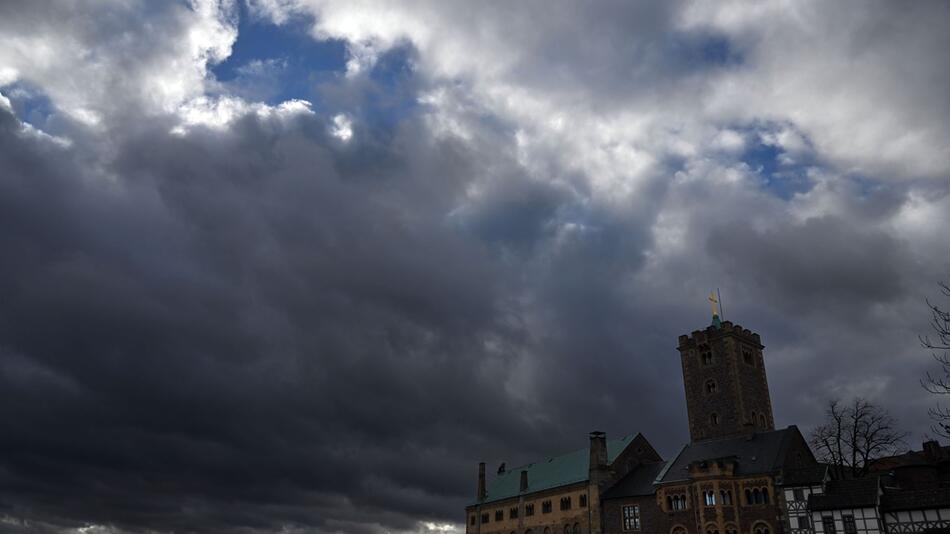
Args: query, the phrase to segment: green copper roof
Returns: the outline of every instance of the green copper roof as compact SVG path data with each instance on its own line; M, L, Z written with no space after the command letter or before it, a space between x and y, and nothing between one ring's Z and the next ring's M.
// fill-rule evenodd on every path
M518 467L512 468L497 476L488 475L486 503L518 496L520 492L520 473L524 470L528 471L528 488L525 494L586 481L589 477L589 447L575 451ZM608 462L612 463L616 458L630 443L637 435L629 435L620 438L607 441Z

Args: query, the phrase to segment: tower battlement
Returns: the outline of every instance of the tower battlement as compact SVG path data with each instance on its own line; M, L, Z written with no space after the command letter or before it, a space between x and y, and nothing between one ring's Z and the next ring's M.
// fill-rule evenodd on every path
M688 335L680 335L678 341L681 348L688 345L697 345L708 342L708 340L713 339L732 334L746 338L747 342L757 345L761 349L765 347L761 344L760 335L738 324L734 324L730 321L722 321L719 328L711 325L704 330L696 330Z

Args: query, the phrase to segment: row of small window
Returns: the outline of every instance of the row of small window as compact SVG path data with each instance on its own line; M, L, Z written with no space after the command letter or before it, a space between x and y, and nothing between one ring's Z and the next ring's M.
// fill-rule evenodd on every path
M757 522L749 534L771 534L769 526L763 522ZM724 534L738 534L739 530L735 525L727 524L723 531ZM718 526L714 524L710 524L706 526L705 534L719 534ZM669 534L687 534L687 530L682 526L673 526Z
M705 366L712 365L715 361L713 354L709 346L704 344L699 347L701 363ZM742 356L744 363L753 367L756 366L755 358L751 350L742 349Z
M752 410L750 420L752 425L755 425L757 420L760 426L766 426L767 422L765 414L761 414L761 413L757 416L755 411ZM712 413L709 418L711 426L718 426L720 421L719 415L716 413Z
M755 529L752 532L752 534L769 534L770 532L769 527L762 525L757 525ZM724 534L738 534L738 529L734 527L727 526L723 531ZM709 526L705 532L705 534L719 534L719 530L714 526Z
M572 509L572 498L569 496L560 499L560 510L568 510ZM551 513L553 509L551 500L546 500L541 502L541 510L543 514ZM535 510L534 503L525 504L525 509L524 513L526 517L534 516ZM581 508L587 508L587 494L580 494L577 505ZM519 507L511 507L508 515L509 519L517 519L519 514ZM504 520L504 509L499 509L494 512L494 518L495 522ZM481 518L481 524L489 523L491 517L490 513L482 513ZM470 524L475 526L476 516L472 515L470 519Z
M579 523L574 523L573 526L569 524L564 526L563 530L563 534L582 534L581 527ZM553 534L551 529L548 527L543 528L543 534ZM533 530L529 528L523 534L534 534ZM511 534L519 534L515 531L511 531Z
M857 534L857 528L854 516L852 515L842 515L842 521L845 534ZM822 523L824 534L836 534L836 527L834 518L831 516L822 516ZM806 527L802 527L802 522L800 517L799 524L799 528L809 528L810 525L806 516L805 519L805 524L809 525Z
M745 488L745 505L769 504L769 494L767 488ZM672 494L666 496L667 511L678 511L688 509L688 500L686 494ZM717 493L713 490L704 490L703 497L705 506L715 506L717 503ZM732 490L720 490L718 495L720 504L725 505L733 505Z

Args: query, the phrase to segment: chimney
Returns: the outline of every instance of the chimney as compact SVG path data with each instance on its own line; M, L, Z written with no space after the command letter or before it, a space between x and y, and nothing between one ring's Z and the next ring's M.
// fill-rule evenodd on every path
M525 493L528 488L528 471L523 469L520 473L520 492Z
M942 451L939 443L935 440L931 440L923 443L923 452L925 457L928 462L936 462L940 460L942 455Z
M595 431L590 433L590 453L589 470L592 472L606 469L608 461L606 443L606 437L605 432Z
M486 488L486 482L485 465L484 461L479 463L478 476L477 501L480 502L484 501L487 495Z

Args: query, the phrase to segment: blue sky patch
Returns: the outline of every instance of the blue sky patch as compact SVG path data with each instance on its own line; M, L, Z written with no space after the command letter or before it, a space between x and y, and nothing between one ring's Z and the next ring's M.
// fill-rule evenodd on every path
M232 48L230 57L210 69L214 76L239 95L273 104L294 98L312 100L315 86L342 74L345 70L346 58L346 45L342 40L317 41L309 34L310 20L302 17L294 18L279 26L251 15L242 2L239 15L238 36Z
M773 128L751 130L751 135L746 136L750 142L740 156L740 160L747 164L753 173L759 176L762 187L776 195L786 200L798 193L806 192L814 186L813 181L808 175L808 170L815 165L813 157L806 152L798 153L791 155L780 145L765 138L777 131Z
M45 94L37 88L22 82L17 82L4 87L2 92L9 100L16 116L20 121L29 123L37 128L45 129L48 121L55 111L53 104Z

